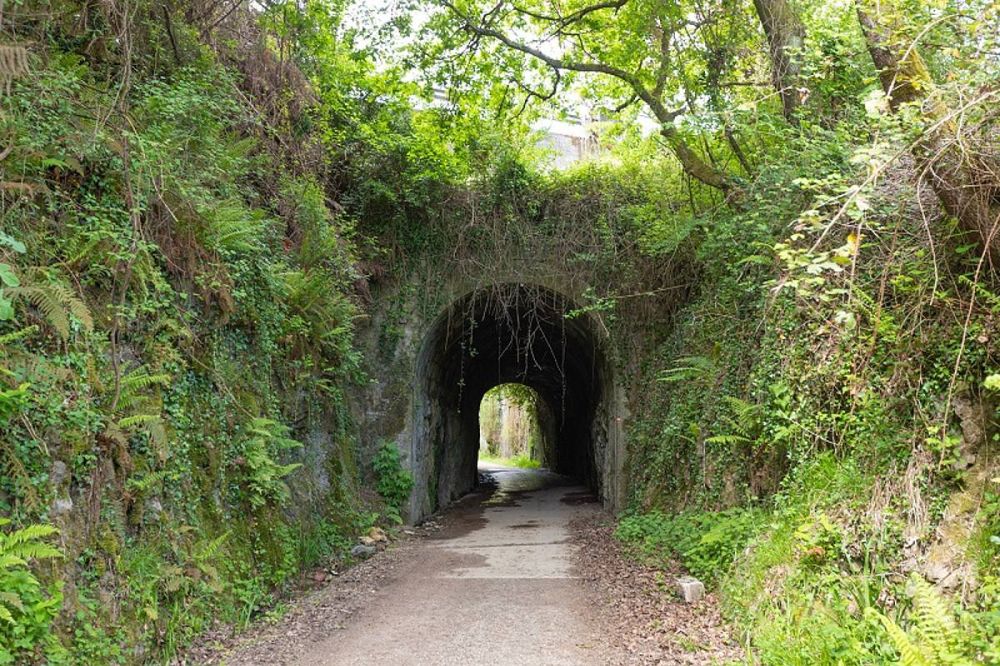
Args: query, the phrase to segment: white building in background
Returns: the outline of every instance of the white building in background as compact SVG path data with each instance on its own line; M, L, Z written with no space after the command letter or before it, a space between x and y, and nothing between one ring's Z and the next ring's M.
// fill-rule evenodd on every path
M536 145L550 152L551 156L548 166L554 169L564 169L576 163L596 156L599 150L598 136L594 124L578 116L569 116L564 119L544 118L537 120L531 128L540 136ZM435 88L431 104L435 106L445 106L449 103L447 91L440 88ZM420 101L414 99L414 105L421 105Z
M552 155L550 166L555 169L565 169L577 162L593 157L598 151L599 147L596 134L588 123L579 118L569 118L565 120L549 119L542 119L536 122L533 128L540 134L538 145L551 151Z

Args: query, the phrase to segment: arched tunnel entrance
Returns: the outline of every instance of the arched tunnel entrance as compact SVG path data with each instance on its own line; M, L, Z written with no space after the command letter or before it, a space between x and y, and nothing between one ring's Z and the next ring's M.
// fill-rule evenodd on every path
M550 416L551 445L545 459L551 470L573 477L592 488L607 504L619 505L619 469L622 458L622 402L606 353L607 337L597 319L586 313L577 313L573 304L562 294L538 285L504 284L478 289L457 300L438 317L425 337L417 362L410 466L415 480L409 519L416 520L470 491L476 483L479 442L479 407L485 392L501 384L518 383L536 390Z

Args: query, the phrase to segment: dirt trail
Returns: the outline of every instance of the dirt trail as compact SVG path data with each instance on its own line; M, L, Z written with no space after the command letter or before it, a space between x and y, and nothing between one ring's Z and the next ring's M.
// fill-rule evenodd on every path
M625 559L609 535L608 518L589 491L547 471L487 468L498 487L470 495L447 511L436 526L383 552L300 602L276 624L260 628L233 651L197 663L322 665L385 664L414 666L459 664L542 665L715 663L733 656L729 649L716 649L724 640L711 599L694 609L668 600L643 612L633 606L649 591L659 600L670 598ZM690 629L702 636L692 654L675 640L670 617L677 617L683 638ZM631 590L632 585L654 588Z

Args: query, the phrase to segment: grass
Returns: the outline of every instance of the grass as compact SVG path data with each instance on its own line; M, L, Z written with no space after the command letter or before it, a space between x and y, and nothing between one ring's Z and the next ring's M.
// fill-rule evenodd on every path
M482 463L487 463L496 465L526 469L537 469L541 467L541 462L526 455L519 455L512 458L493 457L488 455L480 454L478 460Z

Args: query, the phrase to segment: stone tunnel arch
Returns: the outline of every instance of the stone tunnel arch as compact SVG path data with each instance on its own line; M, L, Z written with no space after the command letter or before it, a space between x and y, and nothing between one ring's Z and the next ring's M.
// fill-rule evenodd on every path
M527 385L538 393L553 416L554 443L550 456L552 470L575 477L590 487L612 508L620 507L622 491L620 473L623 457L623 403L621 392L607 357L608 341L601 323L588 313L566 316L578 308L565 295L537 284L506 283L477 289L457 299L438 316L424 337L417 357L412 437L409 461L415 482L408 516L415 521L465 494L475 486L479 440L478 408L484 393L495 386L512 382Z

